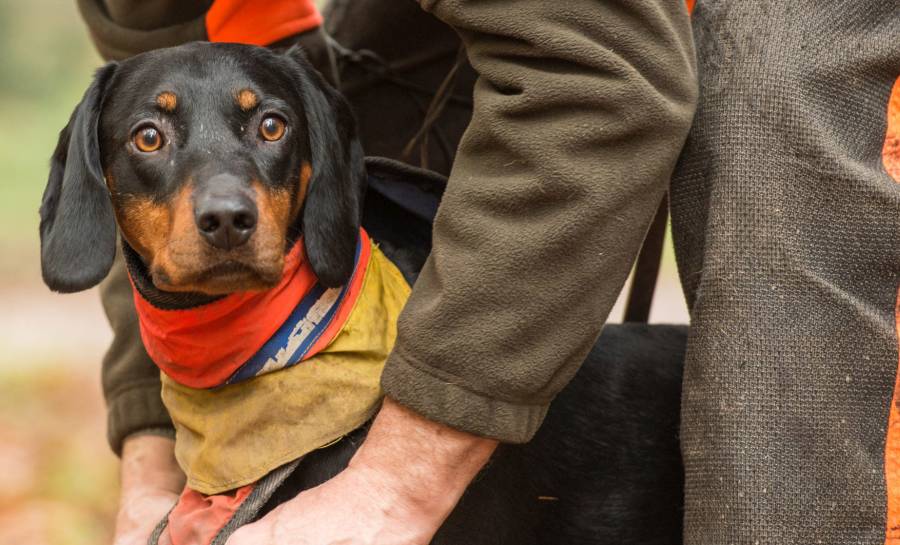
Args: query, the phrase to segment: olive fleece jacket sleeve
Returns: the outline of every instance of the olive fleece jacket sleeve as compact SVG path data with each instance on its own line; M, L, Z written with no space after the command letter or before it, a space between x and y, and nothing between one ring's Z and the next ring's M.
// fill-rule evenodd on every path
M462 430L508 442L525 442L537 431L554 396L570 379L595 341L627 275L662 196L690 126L697 97L696 68L689 18L684 2L677 0L520 0L501 2L466 0L421 0L422 6L458 31L479 77L474 90L474 115L460 146L434 229L433 250L400 319L398 341L381 379L386 394L427 417Z
M107 439L113 451L119 456L125 438L134 433L153 433L174 436L174 427L161 399L160 371L148 355L142 342L131 287L121 254L119 251L110 273L100 286L101 298L105 312L114 334L112 342L104 357L102 368L102 384L107 406Z

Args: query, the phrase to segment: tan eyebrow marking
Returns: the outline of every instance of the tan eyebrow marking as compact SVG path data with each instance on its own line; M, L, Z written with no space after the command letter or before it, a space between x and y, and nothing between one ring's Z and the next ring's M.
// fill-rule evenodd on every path
M257 95L251 89L241 89L235 96L237 102L242 111L248 111L252 109L257 105L259 100Z
M159 107L166 112L171 113L176 109L177 103L177 97L172 91L166 91L159 94L156 98L156 102Z

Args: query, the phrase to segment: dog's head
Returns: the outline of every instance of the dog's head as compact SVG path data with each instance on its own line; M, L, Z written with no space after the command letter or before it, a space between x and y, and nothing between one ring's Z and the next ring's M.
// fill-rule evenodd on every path
M285 252L302 231L307 258L323 285L339 286L352 274L365 178L363 156L350 107L337 92L328 86L297 49L281 54L261 48L231 44L197 43L144 54L102 67L59 136L41 208L41 256L44 281L53 290L70 293L94 286L107 275L115 254L117 221L123 237L144 261L154 284L162 290L219 294L272 287L281 279Z

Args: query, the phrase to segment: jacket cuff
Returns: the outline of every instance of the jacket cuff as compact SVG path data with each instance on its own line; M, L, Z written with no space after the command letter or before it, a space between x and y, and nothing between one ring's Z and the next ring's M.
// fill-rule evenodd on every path
M387 361L381 380L382 387L387 396L431 420L449 426L458 430L508 443L526 443L535 435L546 415L549 404L528 405L493 398L458 385L459 380L436 369L423 364L395 349Z
M144 381L122 391L108 400L107 411L107 437L110 447L116 455L120 456L124 440L129 436L141 433L153 433L159 435L166 435L174 437L174 428L170 417L160 399L160 387L158 381Z

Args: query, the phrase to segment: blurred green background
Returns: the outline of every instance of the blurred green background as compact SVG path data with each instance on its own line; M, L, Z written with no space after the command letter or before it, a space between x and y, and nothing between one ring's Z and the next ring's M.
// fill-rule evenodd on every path
M0 310L0 436L0 545L73 545L110 543L116 504L117 464L106 443L104 408L99 383L100 360L110 335L95 291L65 296L49 293L40 280L37 212L56 138L101 61L94 51L73 0L0 0ZM669 246L652 315L654 321L686 321L686 315ZM621 317L621 300L611 317Z
M0 310L0 468L0 545L109 544L115 507L116 466L105 440L103 404L99 388L99 359L109 335L95 292L66 297L50 294L40 283L38 252L38 208L55 139L101 60L94 51L72 0L0 0Z
M37 212L35 204L39 202L49 157L59 130L66 122L74 104L78 101L93 71L101 62L90 43L73 1L59 0L36 0L27 2L7 0L0 0L0 124L0 163L3 167L3 183L0 189L0 239L5 254L29 259L4 259L0 272L4 280L20 277L23 266L36 270Z

